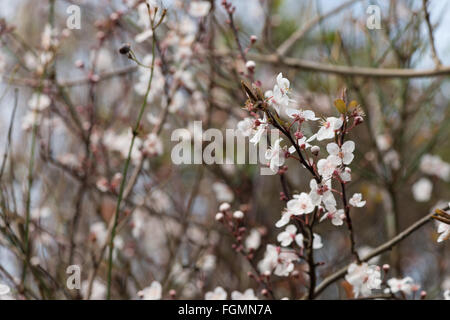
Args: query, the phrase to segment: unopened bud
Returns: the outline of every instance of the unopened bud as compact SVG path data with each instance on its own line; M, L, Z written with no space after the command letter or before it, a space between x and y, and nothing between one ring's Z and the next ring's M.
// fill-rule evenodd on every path
M311 152L314 156L318 156L320 151L320 147L316 146L312 146L314 147L311 147Z
M382 267L385 273L386 272L387 273L389 271L390 267L390 265L388 264L384 264Z
M244 213L242 211L238 210L239 211L235 211L233 214L233 217L236 219L243 219L244 215Z
M253 72L256 66L256 64L253 60L249 60L248 62L247 60L246 67L249 71Z
M362 117L360 116L356 116L354 119L355 125L359 125L360 124L364 121Z
M422 290L420 294L420 298L423 299L425 299L427 295L427 292L423 290Z
M225 202L223 203L219 206L219 210L222 212L228 211L231 207L229 203Z
M256 42L258 39L256 35L251 35L250 40L252 44Z
M131 45L128 43L126 43L122 45L119 50L119 53L124 55L129 53L131 49Z
M220 213L217 213L215 217L216 221L220 221L219 222L223 220L224 216L223 213L219 212Z
M264 296L268 296L269 293L267 289L263 289L262 291L261 289L261 294Z

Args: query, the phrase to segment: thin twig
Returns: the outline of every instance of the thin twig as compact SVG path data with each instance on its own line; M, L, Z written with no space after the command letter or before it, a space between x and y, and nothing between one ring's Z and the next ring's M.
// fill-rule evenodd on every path
M361 262L366 262L384 252L389 250L410 235L415 231L433 219L434 212L432 212L417 221L409 227L390 240L379 246L373 250L365 256L361 258ZM330 285L336 281L344 276L347 272L349 265L346 265L334 273L327 277L316 287L314 296L316 297L322 292ZM448 210L448 207L442 210Z

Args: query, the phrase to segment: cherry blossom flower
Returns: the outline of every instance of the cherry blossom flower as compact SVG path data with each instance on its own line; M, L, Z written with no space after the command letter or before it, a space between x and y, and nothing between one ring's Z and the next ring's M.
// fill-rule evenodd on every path
M369 265L365 262L359 265L353 262L349 267L347 271L347 275L345 277L346 281L350 283L353 287L353 292L356 298L360 296L366 297L370 295L373 289L380 289L381 281L381 273L379 267L374 265Z
M96 58L96 66L97 70L102 71L106 71L110 69L112 64L113 64L113 58L109 50L105 49L106 48L102 48L97 52L93 51L91 51L90 55L92 56L90 57L92 61Z
M37 126L41 124L42 120L42 115L40 112L32 111L28 111L24 116L22 120L21 126L22 130L24 130L25 131L30 129L35 125Z
M415 284L413 279L410 277L406 277L402 279L394 278L392 278L387 281L388 287L389 285L390 292L394 293L401 292L408 295L412 294L412 292L418 290L418 285Z
M323 182L319 185L315 179L311 179L310 184L311 191L310 191L309 195L314 206L318 206L319 205L323 202L326 207L332 206L336 206L336 201L331 190L331 180L327 180L326 182Z
M276 78L277 86L279 87L283 94L287 94L290 88L290 83L288 79L283 77L282 73L279 73Z
M314 210L314 206L309 195L303 192L301 194L297 194L293 195L293 199L292 199L287 202L287 207L280 220L276 223L276 227L281 227L289 223L290 217L293 215L301 215L305 214L310 213Z
M95 243L100 247L101 247L106 244L108 233L104 222L98 221L100 222L96 222L91 225L89 230L90 232L90 236L94 243ZM123 247L123 240L120 236L116 236L114 239L114 245L115 251Z
M225 202L223 203L219 206L219 211L224 212L230 209L231 207L229 203Z
M10 291L10 289L8 285L4 284L0 284L0 295L7 295Z
M247 61L246 65L245 65L248 70L253 71L256 66L256 65L255 61L251 60Z
M137 239L144 235L147 227L147 220L148 222L147 215L141 210L135 210L137 211L133 212L131 225L132 227L132 236Z
M38 53L37 57L33 54L29 52L26 52L24 56L25 63L27 67L31 70L35 70L38 74L42 74L44 70L44 67L49 64L54 57L53 53L51 52L44 52Z
M150 205L152 209L160 213L165 212L167 212L171 207L171 200L167 193L159 189L156 189L151 192L149 200Z
M158 156L162 154L163 152L163 145L159 137L154 133L151 133L146 136L146 138L143 142L143 149L148 155L153 156Z
M383 158L383 162L395 170L398 170L400 167L400 158L398 153L394 150L390 150L385 154Z
M153 69L153 78L150 92L149 92L147 100L149 103L160 96L161 92L163 92L165 83L165 79L160 66L156 65ZM151 71L147 68L140 66L138 69L139 74L138 81L135 85L134 89L136 93L144 97L148 88L148 83L151 75ZM149 54L143 58L142 63L145 66L151 66L152 56L153 55Z
M203 256L198 260L197 267L201 270L205 272L210 272L214 270L216 266L216 263L217 259L215 255L211 254L207 254Z
M250 142L256 145L258 144L262 136L265 132L267 127L268 127L267 117L265 113L264 114L263 119L259 119L258 122L259 124L255 133L251 139L250 138Z
M290 245L294 240L297 232L297 230L296 226L291 224L286 227L285 231L281 232L277 237L277 241L279 241L281 245L281 246L285 247Z
M212 188L215 194L216 198L219 202L232 202L234 199L234 194L232 190L225 184L221 182L217 182L213 183Z
M224 217L224 214L220 212L218 213L216 213L215 218L216 221L222 221Z
M30 214L32 219L37 221L51 217L53 215L52 210L48 207L44 207L40 208L34 208L32 209Z
M445 300L450 300L450 289L448 289L444 291L443 296Z
M117 152L125 159L127 158L129 149L131 144L132 134L131 130L126 130L128 131L118 134L111 130L107 130L103 136L103 143L109 150ZM133 163L137 163L141 159L142 155L140 149L142 145L142 140L137 137L133 146L131 157Z
M245 241L245 246L247 249L251 249L255 250L258 249L261 243L261 233L255 228L251 230Z
M31 110L36 111L42 111L49 107L51 103L51 99L46 95L41 93L33 93L32 98L28 101L28 105Z
M436 176L443 180L447 182L450 181L450 164L443 161L440 157L435 155L426 154L421 158L420 167L421 171L427 174Z
M306 138L305 136L297 140L297 145L302 149L307 149L311 147L312 147L310 143L309 145L309 140L311 140ZM294 146L291 146L289 150L289 151L291 154L295 152L296 150Z
M145 288L137 293L138 296L143 300L160 300L162 296L162 288L161 284L157 281L153 281L150 286Z
M392 137L388 134L381 134L383 135L378 135L376 138L376 142L378 147L380 150L381 151L386 151L391 147L392 143Z
M322 240L321 236L316 233L314 233L313 236L313 249L321 249L323 246ZM302 248L304 247L303 242L304 242L304 238L303 234L300 233L295 236L295 241L300 248Z
M310 120L311 121L315 121L319 119L319 118L316 117L314 112L310 110L300 110L289 108L286 109L286 114L291 118L295 119L297 118L301 120L302 121L306 121Z
M340 164L341 164L342 160L338 157L334 155L330 155L325 159L320 159L317 164L318 173L325 179L329 179Z
M450 225L447 224L439 221L437 221L437 233L440 234L437 240L437 242L442 242L450 238Z
M227 298L227 292L221 287L219 286L215 288L214 291L210 291L205 294L205 300L226 300Z
M412 192L415 200L419 202L425 202L429 200L430 200L433 187L433 186L432 182L428 179L426 178L422 178L412 185Z
M341 226L343 223L344 218L345 220L345 214L343 209L340 209L338 210L334 207L332 206L328 208L328 212L324 214L320 220L320 222L321 222L326 219L331 219L332 224L336 226Z
M270 106L274 107L277 112L280 113L280 106L284 110L288 105L290 101L288 94L289 89L290 85L289 80L285 78L283 78L282 73L279 73L276 79L277 83L274 87L273 90L269 90L265 92L265 96L268 100Z
M106 298L107 289L105 284L99 280L95 279L94 280L92 284L92 288L90 298L92 300L105 300ZM89 281L86 280L82 282L81 289L81 293L84 299L88 299L88 295Z
M317 140L321 141L322 140L334 138L334 134L336 130L339 130L342 126L344 121L340 118L330 117L328 117L322 124L319 130L316 135Z
M196 18L200 18L206 16L210 10L212 4L208 1L194 1L190 3L189 12L190 15Z
M242 293L238 291L233 291L231 294L231 299L234 300L259 300L255 294L253 289L251 288L248 289L243 292L245 293Z
M366 201L364 200L362 200L362 194L360 193L355 193L349 200L349 204L353 206L354 207L364 207L366 203Z
M293 261L298 260L298 256L292 251L282 251L281 248L268 243L264 257L258 264L258 269L262 275L263 274L267 273L269 274L273 272L275 275L282 276L287 276L293 271L294 267Z
M44 28L44 30L41 36L41 45L44 50L47 51L51 49L51 47L57 47L59 43L57 38L58 34L58 32L56 28L52 28L50 24L47 23Z
M284 149L280 146L280 142L284 139L280 138L275 141L275 143L267 150L266 151L265 156L266 160L269 160L269 165L270 169L274 172L277 172L279 167L283 165L285 161L285 153Z
M353 152L355 149L355 143L352 141L347 141L342 145L341 149L336 143L329 143L327 146L327 150L330 155L332 155L337 156L340 160L341 158L341 163L339 164L349 165L352 161L354 157Z
M248 118L246 118L242 120L237 123L237 130L241 135L246 137L251 135L253 133L254 121L252 118L246 117Z
M345 167L345 168L338 169L338 173L339 177L343 182L347 182L351 181L351 169L349 167Z
M233 218L238 219L243 219L244 217L244 213L242 211L238 210L233 213Z

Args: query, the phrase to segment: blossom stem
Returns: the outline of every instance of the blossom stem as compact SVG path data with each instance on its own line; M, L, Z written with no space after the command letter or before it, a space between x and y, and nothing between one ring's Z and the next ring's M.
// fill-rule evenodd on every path
M350 247L351 252L355 257L358 264L362 263L361 262L360 258L356 250L356 246L354 234L353 226L350 214L350 207L347 200L345 183L340 179L341 190L342 190L341 196L343 204L346 219L346 223L349 231L349 236L351 248ZM340 130L340 134L337 138L339 147L340 149L344 143L344 141L346 130L348 119L346 115L343 115L343 124Z
M150 91L154 73L155 57L155 53L156 41L154 36L152 39L152 58L150 72L150 76L146 92L134 127L132 133L132 137L130 147L128 151L128 154L123 171L122 176L123 177L121 182L115 211L113 218L113 226L111 231L111 235L109 239L109 255L108 260L107 283L107 300L111 299L111 291L112 269L113 262L114 240L118 223L118 218L125 188L125 184L135 140L138 134L142 117L147 105L147 101ZM153 24L153 19L151 21L153 32L155 32L155 28Z

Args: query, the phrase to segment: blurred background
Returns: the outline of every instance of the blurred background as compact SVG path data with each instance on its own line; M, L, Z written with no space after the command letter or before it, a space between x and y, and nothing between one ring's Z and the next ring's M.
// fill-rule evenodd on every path
M364 123L353 130L350 139L357 143L349 193L361 192L368 205L352 211L357 248L363 253L383 243L438 206L445 206L450 199L450 163L449 71L422 77L389 75L383 78L334 72L333 66L363 67L380 69L429 70L450 65L448 1L426 0L430 23L428 27L422 0L337 1L252 0L231 2L236 8L233 17L241 47L250 49L242 59L228 15L219 1L212 1L206 11L192 6L191 1L150 1L152 6L168 9L166 18L154 33L157 44L154 77L141 127L140 144L134 151L128 178L135 181L121 208L115 247L111 297L118 299L136 299L138 292L157 280L162 286L163 298L170 298L169 290L175 290L177 297L199 299L219 285L229 291L261 288L246 273L252 270L246 259L232 250L233 239L214 218L220 203L227 202L245 212L246 236L258 262L263 256L267 243L274 243L279 230L274 227L285 205L280 199L281 183L276 176L260 176L258 165L174 165L171 159L173 129L185 128L190 132L193 120L203 120L203 128L232 129L249 114L242 108L246 99L239 81L259 81L263 91L271 89L279 72L290 80L295 107L311 109L319 116L337 116L333 101L345 86L351 99L358 100L366 115ZM106 298L107 254L103 254L109 225L115 210L122 171L131 137L130 128L135 122L150 72L117 52L124 42L130 44L137 58L149 66L152 52L152 36L141 42L137 35L149 28L146 13L138 0L51 1L0 0L0 155L6 154L1 177L0 252L0 281L11 286L10 298L51 299ZM402 242L395 251L378 256L376 264L391 263L393 276L411 276L432 299L442 299L442 292L450 287L448 242L437 242L436 224L429 223ZM316 252L316 261L325 262L317 271L318 281L352 260L346 230L323 222L314 229L322 236L324 247ZM276 297L300 298L306 290L307 276L300 272L297 279L273 277ZM287 180L292 191L309 191L310 176L292 160L288 160ZM75 264L81 267L82 289L73 291L66 288L67 266ZM345 286L338 280L318 297L325 299L349 298ZM68 6L77 4L81 9L81 29L67 30ZM379 6L381 28L372 30L367 27L369 5ZM38 92L50 99L47 109L33 112L32 96ZM27 210L31 217L29 258L24 247ZM295 67L295 59L324 64L328 69ZM256 61L254 72L249 71L244 60ZM148 134L155 134L158 142L149 142ZM292 60L272 59L277 53ZM57 31L45 32L46 25L52 26ZM29 266L24 277L24 263L28 258ZM305 270L302 262L295 268Z

